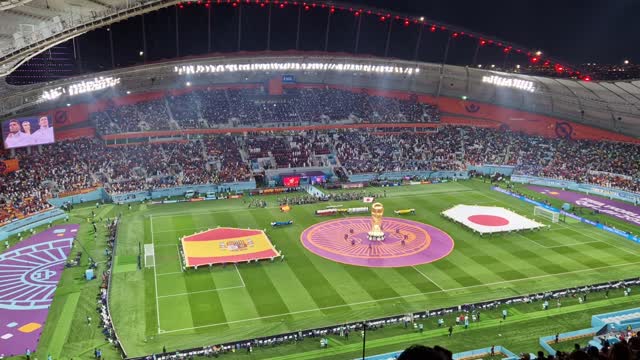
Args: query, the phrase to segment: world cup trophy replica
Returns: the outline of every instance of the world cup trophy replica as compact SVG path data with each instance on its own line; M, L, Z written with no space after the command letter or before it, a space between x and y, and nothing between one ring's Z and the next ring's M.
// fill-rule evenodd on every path
M382 222L384 211L383 205L380 203L375 203L372 205L371 216L371 229L368 233L368 239L374 241L384 241L384 233L382 229Z

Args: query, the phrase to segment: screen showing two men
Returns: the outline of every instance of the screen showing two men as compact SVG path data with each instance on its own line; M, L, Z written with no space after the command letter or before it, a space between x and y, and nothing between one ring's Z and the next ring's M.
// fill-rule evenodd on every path
M2 123L2 130L4 142L4 148L8 149L47 144L55 142L54 130L49 118L45 115L40 117L20 118L7 120Z

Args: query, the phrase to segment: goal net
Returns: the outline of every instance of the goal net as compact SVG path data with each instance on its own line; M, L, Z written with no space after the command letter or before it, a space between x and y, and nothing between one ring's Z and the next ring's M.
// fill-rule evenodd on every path
M534 216L539 216L548 220L552 222L553 223L558 223L560 213L555 211L544 208L539 206L535 206L534 209Z
M153 244L145 244L144 247L144 261L145 267L154 267L155 265L155 257Z

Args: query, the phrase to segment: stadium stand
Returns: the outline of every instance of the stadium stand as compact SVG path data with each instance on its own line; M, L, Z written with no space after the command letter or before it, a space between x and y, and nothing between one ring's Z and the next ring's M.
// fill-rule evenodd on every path
M487 128L453 127L448 126L431 133L377 133L359 130L309 133L302 135L263 135L246 137L214 136L195 141L110 147L95 138L61 142L44 147L42 152L20 150L16 152L22 168L18 171L4 175L0 187L2 206L0 210L0 223L50 208L45 199L58 194L99 186L112 193L118 193L183 185L215 183L247 180L252 176L248 165L258 159L268 159L252 170L312 166L314 155L334 153L340 161L341 170L348 174L408 170L463 170L470 164L502 164L516 166L516 173L565 179L640 192L640 145L632 144L585 140L552 139ZM46 173L40 171L43 167L50 170ZM126 106L125 112L131 111L132 107Z
M182 129L218 127L222 125L249 126L295 124L346 120L351 118L360 122L380 123L409 122L439 122L439 113L436 107L426 104L419 103L415 100L401 100L352 92L347 90L310 88L306 89L286 89L282 96L268 96L262 88L250 88L246 89L203 89L180 95L167 95L165 98L112 108L91 115L99 134L109 134L153 130L167 130L171 128L171 124Z

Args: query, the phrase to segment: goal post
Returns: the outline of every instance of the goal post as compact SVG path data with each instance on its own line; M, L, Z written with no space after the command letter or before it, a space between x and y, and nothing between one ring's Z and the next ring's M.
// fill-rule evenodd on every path
M145 268L154 267L155 265L155 257L153 244L145 244L144 247L144 260Z
M550 210L546 208L539 206L535 206L534 209L534 216L537 216L542 217L552 222L553 223L558 223L559 219L560 213L556 211Z

